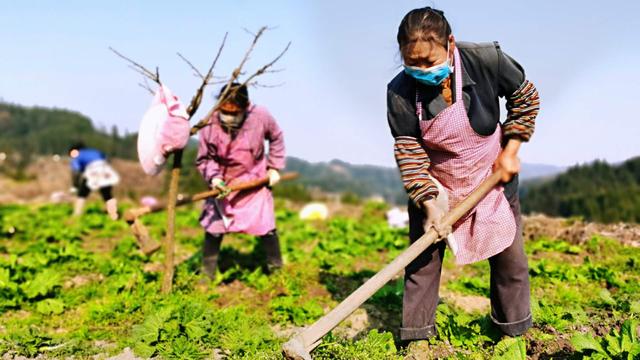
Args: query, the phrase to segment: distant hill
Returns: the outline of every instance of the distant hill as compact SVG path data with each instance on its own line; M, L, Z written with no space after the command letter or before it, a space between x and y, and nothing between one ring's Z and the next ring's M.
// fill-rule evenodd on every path
M363 198L374 196L382 196L386 201L399 204L406 203L406 196L397 168L368 165L355 165L339 160L332 160L328 162L313 163L294 157L288 157L286 170L299 172L301 176L300 183L307 187L312 187L320 189L326 192L343 193L348 192Z
M300 172L301 176L300 182L307 187L315 187L327 192L350 192L362 197L368 197L378 195L383 197L386 201L398 204L406 204L407 197L397 168L368 165L355 165L339 160L332 160L328 162L313 163L294 157L289 157L287 161L287 170ZM522 182L537 181L546 179L564 171L564 167L538 164L523 164L520 178Z
M17 169L16 174L28 166L32 155L65 154L70 144L80 140L105 152L110 158L136 159L136 134L120 134L115 126L109 130L96 128L88 117L74 111L36 107L28 107L0 102L0 151L10 155L4 165L11 163ZM294 157L288 157L287 170L300 172L302 176L295 187L290 187L286 190L304 195L309 188L314 188L324 192L352 194L361 198L380 196L389 202L400 204L406 203L406 195L401 182L397 168L368 165L355 165L339 160L332 160L328 162L313 163ZM181 183L183 191L194 192L207 188L197 171L190 165L194 163L197 141L192 140L185 154L183 176ZM564 168L555 166L538 164L523 164L520 178L526 186L525 190L537 184L540 179L547 180L552 176L562 172ZM0 171L4 171L1 165Z
M565 171L566 167L542 164L524 163L518 178L522 181L527 181L533 179L537 179L550 177L556 175Z
M521 191L523 210L528 213L538 212L561 217L581 216L588 220L608 223L617 221L632 222L640 222L640 157L635 157L617 165L611 165L603 161L596 161L590 164L571 167L565 172L552 179L528 186Z
M45 108L39 107L27 107L5 103L0 103L0 151L10 154L16 152L23 157L28 157L33 154L66 154L69 146L81 139L88 145L98 148L112 157L131 159L136 159L136 138L135 134L120 135L115 125L110 131L103 129L96 129L89 118L79 113L67 110Z

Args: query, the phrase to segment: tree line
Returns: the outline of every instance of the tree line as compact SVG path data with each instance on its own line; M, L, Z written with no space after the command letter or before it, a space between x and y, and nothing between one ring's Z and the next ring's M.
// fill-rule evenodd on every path
M25 179L25 170L35 155L44 155L57 154L62 156L66 155L69 147L80 140L88 146L98 148L109 156L127 159L136 159L136 134L120 134L117 127L113 126L110 131L95 128L89 118L77 112L61 109L54 109L38 107L28 107L0 102L0 151L5 159L0 164L0 172L17 179Z
M608 223L620 221L627 222L640 222L640 157L635 157L617 165L611 165L604 161L596 161L590 164L575 166L569 169L564 173L550 180L523 186L521 192L523 210L527 213L538 212L554 216L567 217L579 216L587 220Z
M622 221L629 222L640 222L640 157L636 157L617 165L612 165L602 161L572 167L562 174L545 181L524 182L521 188L522 207L525 213L539 212L554 216L569 217L579 216L591 221L608 222ZM106 153L109 157L136 160L136 134L120 134L115 126L109 130L96 128L88 117L74 111L36 107L28 107L0 102L0 153L5 153L7 158L0 170L6 172L7 164L13 165L12 174L19 178L22 170L27 167L33 155L66 154L70 144L81 141ZM300 172L302 176L296 183L284 185L279 191L303 200L309 200L308 188L316 188L329 192L344 192L363 198L377 194L389 201L401 204L407 201L396 169L361 165L353 165L336 160L328 163L310 163L300 159L289 158L287 170ZM185 151L185 173L181 181L182 191L193 192L203 190L206 186L194 166L197 147L193 139Z
M105 152L108 156L129 159L136 159L136 134L120 134L117 127L113 126L110 130L95 128L90 119L82 114L68 110L37 107L27 107L5 103L0 103L0 151L10 154L17 153L24 157L39 154L66 154L70 145L81 140L89 146L97 148Z

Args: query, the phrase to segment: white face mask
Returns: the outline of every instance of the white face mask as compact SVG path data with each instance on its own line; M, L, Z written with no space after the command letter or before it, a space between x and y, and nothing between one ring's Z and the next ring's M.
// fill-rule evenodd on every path
M228 127L236 128L237 127L241 124L244 118L244 113L241 113L234 115L219 113L219 118L222 124Z

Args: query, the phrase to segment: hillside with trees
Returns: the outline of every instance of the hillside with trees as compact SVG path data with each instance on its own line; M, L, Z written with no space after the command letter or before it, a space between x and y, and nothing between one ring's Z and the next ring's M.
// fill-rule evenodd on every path
M112 127L110 132L105 129L96 129L89 118L77 112L68 110L37 107L27 107L6 103L0 103L0 151L9 154L18 153L23 157L39 154L65 154L71 144L80 140L102 150L110 156L126 159L136 159L135 134L119 134L117 127Z
M528 213L537 212L555 216L568 217L579 216L588 220L608 223L617 221L632 222L640 222L640 157L635 157L615 166L603 161L596 161L590 164L576 166L569 169L564 173L548 181L523 187L522 194L523 210Z
M618 165L611 165L602 161L573 167L558 176L554 174L564 169L544 165L523 164L521 190L523 210L527 213L535 212L564 217L580 216L588 220L603 222L625 221L630 222L640 222L640 156ZM111 158L136 160L136 134L120 134L115 126L110 130L97 128L87 116L70 110L28 107L0 102L0 153L6 153L7 157L0 167L0 171L17 178L23 176L22 169L26 168L35 155L66 154L69 145L80 140L103 151ZM405 204L406 196L396 168L350 164L340 160L314 163L290 156L287 160L287 171L298 171L302 176L294 183L282 184L277 191L279 196L291 197L304 201L310 200L309 191L313 189L326 193L344 194L351 200L379 196L392 203ZM185 166L180 189L185 192L195 192L207 188L194 166L188 166L195 162L197 140L193 138L185 152ZM531 181L530 176L543 176Z

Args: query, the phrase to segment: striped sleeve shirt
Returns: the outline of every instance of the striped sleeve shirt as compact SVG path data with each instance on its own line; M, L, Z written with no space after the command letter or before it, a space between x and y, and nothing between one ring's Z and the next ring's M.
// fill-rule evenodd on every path
M525 80L522 84L507 100L507 117L502 127L503 135L508 138L515 138L524 141L529 141L535 129L535 120L538 114L540 106L540 102L538 92L535 86L530 81Z
M476 133L485 136L493 133L499 125L505 138L529 141L535 129L535 122L540 106L540 99L535 86L525 78L524 68L512 58L503 52L498 42L482 43L456 42L461 55L463 74L463 94L453 94L455 98L461 95L472 127ZM437 87L423 86L401 71L389 84L387 90L387 116L390 129L394 139L394 153L404 186L410 199L419 206L425 201L438 195L438 191L429 172L430 162L427 149L422 146L422 134L416 112L415 98L416 88L420 87L424 112L424 121L429 121L446 108L447 104ZM517 177L505 185L505 194L509 198L517 195ZM507 99L507 117L500 126L500 113L498 97Z
M430 160L420 141L414 137L406 136L400 136L395 138L394 153L397 164L401 174L402 181L410 199L416 204L421 204L425 201L437 196L438 190L429 173Z

